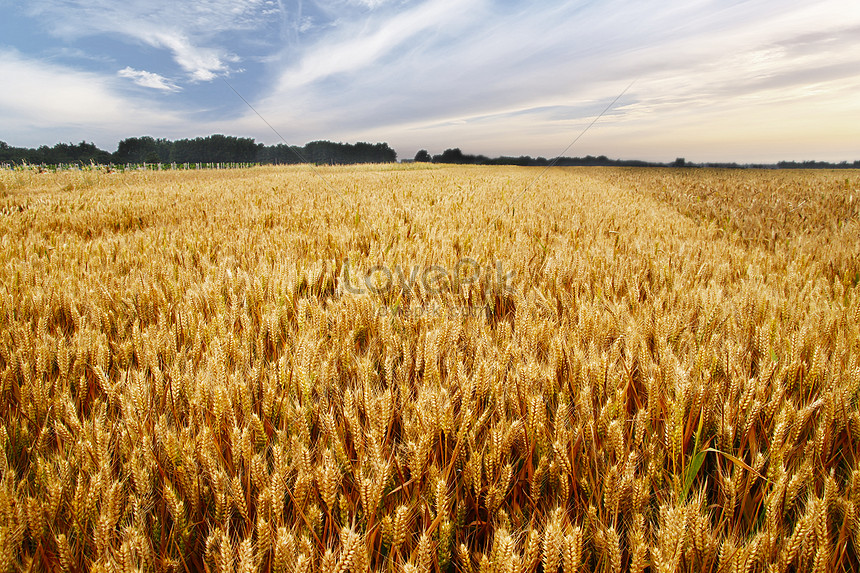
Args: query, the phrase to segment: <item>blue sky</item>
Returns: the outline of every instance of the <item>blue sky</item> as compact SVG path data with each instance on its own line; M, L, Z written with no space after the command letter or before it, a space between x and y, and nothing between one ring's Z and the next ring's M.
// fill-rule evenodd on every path
M860 160L860 4L857 0L787 1L569 1L517 2L509 0L209 0L194 2L159 0L32 0L25 2L0 1L0 139L21 147L86 140L112 151L121 138L142 135L177 138L223 133L275 144L279 140L229 87L228 81L293 145L320 138L338 141L387 141L405 158L424 148L435 154L455 145L469 153L555 156L634 80L633 85L567 154L669 160L682 156L694 161Z

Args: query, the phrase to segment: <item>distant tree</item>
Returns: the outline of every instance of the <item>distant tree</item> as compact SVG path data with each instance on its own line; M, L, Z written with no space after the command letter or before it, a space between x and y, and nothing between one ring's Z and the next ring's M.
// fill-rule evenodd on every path
M424 149L420 149L416 154L414 158L414 162L431 162L432 158L428 151Z
M396 161L396 152L385 143L372 144L364 142L359 142L355 144L336 143L329 141L315 141L307 143L303 148L298 148L299 154L307 161L318 164L344 164L367 163L387 163Z
M277 145L267 146L261 146L257 156L257 161L266 164L294 164L301 163L302 149L296 146L290 146L282 143Z
M158 146L156 140L150 136L137 137L127 138L119 142L117 149L113 156L115 163L141 163L145 161L150 162L148 158L151 154L155 154L157 159L153 162L158 162Z
M216 134L204 138L200 137L192 139L182 139L171 143L169 156L171 162L184 163L256 162L264 145L255 143L253 139Z
M436 163L457 164L468 163L467 158L459 148L450 148L445 150L442 154L433 156L433 161Z
M673 167L685 167L686 163L686 159L682 157L678 157L671 165Z

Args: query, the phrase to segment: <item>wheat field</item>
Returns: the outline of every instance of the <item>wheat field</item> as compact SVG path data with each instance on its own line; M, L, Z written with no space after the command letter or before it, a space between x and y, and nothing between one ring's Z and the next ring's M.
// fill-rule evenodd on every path
M393 166L319 167L319 177L307 166L199 172L0 171L0 571L251 571L308 573L460 571L466 573L671 571L766 572L859 570L860 521L860 174L856 171L736 171L576 168L538 168Z

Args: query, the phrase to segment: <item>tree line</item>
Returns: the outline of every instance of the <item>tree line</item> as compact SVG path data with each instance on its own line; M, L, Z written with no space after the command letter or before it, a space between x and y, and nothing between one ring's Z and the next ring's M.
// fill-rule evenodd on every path
M658 164L640 160L631 160L611 159L605 156L565 157L551 158L539 157L535 158L525 155L516 157L512 156L501 156L492 158L484 155L478 155L464 154L460 148L450 148L439 154L431 156L426 150L420 150L416 155L413 161L418 162L428 162L444 164L510 165L525 166L547 166L551 164L559 166L653 166Z
M94 143L58 143L52 147L45 145L35 148L14 147L0 140L0 163L44 165L77 164L206 163L319 164L389 163L397 161L397 153L386 143L339 143L328 141L313 141L301 146L279 144L267 146L252 139L216 134L205 137L171 140L147 136L122 139L113 153L98 148ZM816 169L860 168L860 161L833 163L821 161L782 161L775 164L693 163L681 158L665 163L623 159L611 159L603 155L597 156L548 158L527 156L501 156L493 158L483 155L464 154L460 148L449 148L440 154L432 155L422 148L412 161L446 164L514 165L523 166L623 166L646 167L686 167Z
M77 163L81 164L200 163L238 163L293 164L308 162L322 164L384 163L397 161L396 152L386 143L337 143L329 141L314 141L301 146L290 146L283 144L267 146L252 139L217 134L193 139L169 140L147 136L122 139L113 153L98 148L95 144L84 141L78 144L58 143L52 147L44 145L37 148L13 147L0 140L0 162L55 165Z
M689 162L682 158L677 158L671 162L652 162L640 160L612 159L604 155L579 157L561 157L550 159L543 157L534 158L527 155L515 157L509 156L501 156L493 158L483 155L464 154L460 148L449 148L440 154L432 155L425 149L419 150L412 161L417 162L452 164L543 166L553 165L562 166L617 166L640 167L704 167L738 169L746 168L781 169L831 169L860 168L860 160L852 162L843 161L838 163L818 161L781 161L775 164L749 163L750 164L707 162L697 163Z

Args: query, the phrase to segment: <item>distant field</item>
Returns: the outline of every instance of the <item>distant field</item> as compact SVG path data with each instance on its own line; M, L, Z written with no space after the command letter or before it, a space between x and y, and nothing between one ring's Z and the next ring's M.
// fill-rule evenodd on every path
M860 528L860 171L736 171L582 168L541 168L416 166L321 167L321 180L308 166L184 172L0 171L0 570L360 572L703 571L764 572L857 570Z

